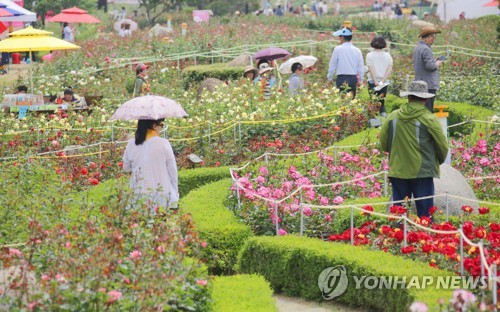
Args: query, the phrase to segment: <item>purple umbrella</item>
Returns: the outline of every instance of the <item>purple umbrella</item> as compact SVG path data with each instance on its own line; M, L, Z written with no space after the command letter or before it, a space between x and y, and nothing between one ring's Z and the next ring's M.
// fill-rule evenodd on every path
M266 48L257 52L253 55L253 59L259 60L260 59L265 59L269 61L272 61L278 59L284 58L290 55L291 55L291 53L284 49L275 47L269 47L271 48Z

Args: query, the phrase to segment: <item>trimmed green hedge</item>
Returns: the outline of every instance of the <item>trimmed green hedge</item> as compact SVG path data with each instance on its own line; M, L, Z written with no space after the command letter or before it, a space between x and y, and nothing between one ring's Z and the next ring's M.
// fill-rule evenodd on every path
M268 282L262 276L254 275L235 275L233 276L223 276L215 277L212 281L213 286L211 291L212 299L212 305L211 307L213 311L222 312L247 311L248 312L268 312L277 311L275 300L272 296L273 292Z
M449 112L448 125L456 124L465 121L470 118L473 119L486 121L487 117L491 117L495 114L494 111L486 108L465 103L451 102L443 102L439 101L434 104L437 105L447 105L449 108L445 110ZM472 134L473 137L477 138L480 133L485 133L487 127L485 123L473 123L473 126L467 124L451 128L449 128L450 134L453 136L458 133L466 135ZM407 102L407 98L402 98L392 95L388 95L386 103L388 112L398 109L402 104Z
M219 79L223 81L230 80L236 80L242 77L245 68L237 66L227 66L227 64L221 63L215 63L217 64L203 65L198 65L186 67L182 72L183 79L182 80L182 85L186 90L192 86L199 83L208 78L215 78Z
M334 300L354 306L361 306L365 308L371 308L382 311L407 311L410 304L415 301L421 301L427 303L430 311L438 308L438 299L451 297L452 291L440 289L430 286L423 289L416 289L412 287L408 289L363 289L356 289L354 276L392 276L407 277L407 284L412 276L432 276L435 284L438 276L452 276L452 273L431 268L419 263L380 251L370 250L365 247L355 246L339 243L324 242L315 238L305 238L294 236L285 236L281 237L254 237L249 240L239 256L237 267L239 272L251 274L257 273L262 275L270 282L273 289L290 296L297 296L310 300L323 301L322 293L318 286L318 277L325 268L345 265L348 277L348 286L345 292Z
M224 204L228 190L231 185L231 179L224 179L191 191L188 195L181 199L179 206L182 213L190 213L201 238L207 241L207 246L204 251L204 258L206 258L209 272L214 275L235 273L234 266L236 262L238 253L246 241L252 234L251 229L246 225L239 222L233 212L226 208Z
M180 170L178 175L179 179L179 189L180 197L184 197L191 191L204 185L217 181L230 177L229 167L208 167L204 168L198 168L192 169Z

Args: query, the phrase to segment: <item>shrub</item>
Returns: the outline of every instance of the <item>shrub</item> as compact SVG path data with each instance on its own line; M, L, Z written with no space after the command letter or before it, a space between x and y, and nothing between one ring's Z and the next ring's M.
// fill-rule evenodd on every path
M203 257L207 259L207 265L211 274L228 274L233 273L238 253L245 242L252 234L249 227L239 222L232 212L224 206L225 194L231 185L231 179L225 179L192 191L180 201L180 208L183 213L190 213L192 216L201 239L206 240L207 246L204 250Z
M423 289L408 288L400 289L355 289L355 281L352 275L361 276L396 276L409 278L413 276L432 276L436 284L437 276L451 276L451 273L421 266L421 264L380 251L374 251L364 247L357 247L343 244L329 243L316 239L291 236L281 237L255 237L250 239L239 255L237 268L239 272L252 274L256 273L262 275L268 280L275 291L281 291L287 295L300 297L310 300L322 300L322 293L318 286L318 277L325 268L345 265L348 276L348 289L335 300L355 306L361 306L382 311L405 311L413 301L422 301L428 303L430 310L438 308L438 298L448 298L451 294L450 290L436 289L434 284Z
M229 167L215 167L213 168L207 167L193 169L183 170L179 170L179 192L181 197L185 196L191 191L204 185L230 177Z
M227 66L226 64L216 63L217 64L206 65L202 65L190 66L186 68L182 71L183 77L183 87L187 89L195 84L199 83L208 78L215 78L219 79L223 81L230 80L235 80L240 79L245 68L241 67Z
M233 276L220 276L213 279L211 291L212 303L212 310L219 312L245 311L252 312L267 312L276 311L275 301L272 297L272 290L268 282L262 276L254 275L235 275Z

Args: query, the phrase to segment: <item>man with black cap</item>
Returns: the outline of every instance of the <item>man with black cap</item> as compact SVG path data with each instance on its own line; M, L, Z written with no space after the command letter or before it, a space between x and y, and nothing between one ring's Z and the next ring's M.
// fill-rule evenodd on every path
M435 40L436 34L442 32L433 26L424 26L418 36L421 40L414 49L414 54L413 58L414 62L415 80L420 80L425 81L428 85L428 92L435 95L439 87L439 78L438 67L442 65L442 61L435 59L431 47ZM434 109L434 104L435 96L427 100L426 106L432 113Z
M335 47L330 60L327 78L330 81L334 80L335 75L336 77L336 85L338 89L342 90L346 89L348 92L352 92L353 99L354 97L355 99L357 86L363 82L364 72L364 62L362 54L359 48L355 47L351 42L352 38L352 32L351 28L345 27L333 33L333 36L339 37L340 45ZM349 87L345 88L345 83Z
M149 94L150 90L150 86L148 81L147 78L147 74L148 66L144 64L139 64L136 68L136 78L135 82L134 87L133 97L141 96Z
M435 96L428 92L427 82L422 81L412 81L407 92L402 92L400 96L408 96L408 103L403 104L399 109L392 112L387 118L381 128L380 141L383 150L389 153L389 177L392 187L393 201L401 201L412 197L416 198L434 196L434 185L433 178L439 178L439 165L443 163L448 153L448 143L438 118L425 107L426 100ZM417 200L416 204L418 216L429 216L429 210L434 204L433 197L427 199Z

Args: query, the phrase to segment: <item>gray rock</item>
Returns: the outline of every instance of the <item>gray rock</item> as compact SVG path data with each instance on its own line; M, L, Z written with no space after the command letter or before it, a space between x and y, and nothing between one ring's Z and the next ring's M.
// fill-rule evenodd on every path
M251 59L250 55L246 54L242 54L227 64L227 66L238 66L242 67L246 66L251 65Z
M198 88L197 93L198 98L202 93L205 90L212 92L217 88L223 88L227 87L225 83L222 81L216 78L208 78L201 82Z
M26 289L30 295L37 293L41 290L37 282L34 272L26 270L29 268L18 266L11 266L11 267L0 270L0 294L4 294L4 296L9 297L14 301L20 296L22 296L22 300L26 305L26 298L25 294L23 295L20 289L11 289L12 282L17 282L21 279L28 284ZM0 304L0 311L9 311L8 304Z
M435 190L435 194L445 194L462 197L463 198L472 199L470 200L465 200L454 198L448 196L448 211L450 215L458 215L462 213L461 207L464 205L468 205L476 209L477 211L478 205L475 201L477 199L472 188L460 171L447 164L442 164L440 167L440 179L434 179ZM437 207L445 212L446 204L446 196L435 198L434 202Z

